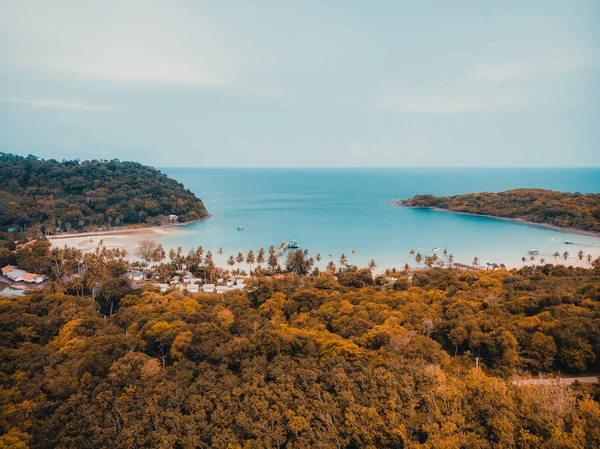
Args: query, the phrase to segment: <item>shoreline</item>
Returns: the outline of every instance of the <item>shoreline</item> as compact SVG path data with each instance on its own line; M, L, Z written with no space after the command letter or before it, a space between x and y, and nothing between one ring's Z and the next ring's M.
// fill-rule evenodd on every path
M458 211L431 206L430 207L424 206L414 206L405 204L405 200L393 199L389 201L395 206L413 209L426 209L441 212L468 216L489 218L522 224L540 227L551 230L578 235L596 237L600 237L600 232L590 231L568 227L562 227L547 223L541 223L533 222L518 218L504 217L496 216L492 215Z
M55 235L46 235L45 237L50 241L55 240L66 239L81 238L99 236L123 234L133 234L151 232L158 232L163 229L178 227L187 227L188 225L205 221L212 217L212 213L202 218L179 223L171 223L164 225L121 229L115 229L100 231L81 232Z

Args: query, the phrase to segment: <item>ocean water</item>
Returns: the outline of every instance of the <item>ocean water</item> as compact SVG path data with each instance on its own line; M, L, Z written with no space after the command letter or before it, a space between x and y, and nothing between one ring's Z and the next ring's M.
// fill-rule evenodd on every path
M575 255L579 250L596 255L600 254L600 238L576 235L506 221L426 210L401 208L391 204L390 199L404 199L420 193L447 195L487 191L499 191L522 187L533 187L573 192L600 192L600 169L436 169L414 168L367 169L304 169L164 168L163 172L181 182L202 199L212 216L209 220L191 225L164 235L157 234L157 240L167 248L182 246L184 250L200 245L212 251L218 264L225 266L226 257L253 249L256 254L260 247L278 246L281 242L295 239L313 256L319 253L323 259L320 265L324 267L331 257L337 263L341 254L345 254L351 263L364 266L373 258L380 268L402 267L406 261L412 266L416 265L408 253L412 249L425 254L437 246L453 254L457 262L469 263L477 255L483 264L487 262L505 263L509 266L522 266L521 258L529 249L538 248L541 256L551 260L551 253L568 251L572 255L569 264L578 265ZM216 254L220 247L225 253L221 258ZM566 240L573 241L575 245L564 245ZM244 231L238 231L237 226L244 226Z

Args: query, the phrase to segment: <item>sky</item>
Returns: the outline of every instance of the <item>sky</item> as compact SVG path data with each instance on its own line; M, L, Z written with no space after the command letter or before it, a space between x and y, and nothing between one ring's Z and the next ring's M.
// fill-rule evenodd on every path
M130 1L0 0L0 151L58 159L109 159L134 160L154 166L217 167L412 167L581 167L600 166L600 0L462 1L252 1Z

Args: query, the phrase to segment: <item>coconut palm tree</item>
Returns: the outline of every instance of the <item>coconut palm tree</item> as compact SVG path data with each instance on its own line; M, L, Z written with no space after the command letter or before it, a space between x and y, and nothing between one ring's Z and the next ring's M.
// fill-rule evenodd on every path
M568 251L565 251L562 256L565 261L569 258L569 254Z
M222 256L224 252L221 246L218 251L219 256Z
M376 263L374 259L371 259L371 260L368 265L368 267L371 272L377 267Z
M342 266L346 266L348 262L347 257L346 258L345 254L342 254L339 259L340 265Z
M590 265L592 262L593 258L591 254L588 254L586 258L587 261Z
M479 265L479 257L477 256L475 256L472 261L472 266L473 268Z
M261 247L258 252L256 260L256 262L259 267L264 263L265 263L265 252L264 248Z
M322 261L321 260L321 256L319 252L315 257L315 260L318 262Z
M409 252L409 256L414 256L415 254L415 250L413 249L412 248Z
M525 256L524 255L521 259L523 264L525 264L527 260Z
M252 267L255 262L255 257L253 251L254 250L249 250L246 257L246 263L249 265L250 269L250 274L252 274Z
M270 269L272 273L276 271L279 265L277 256L274 251L273 253L269 255L268 260L268 264Z
M238 254L235 259L238 264L238 277L241 270L241 263L245 262L244 261L244 255L240 252L238 252Z
M543 266L544 265L546 261L545 258L542 257L540 260L540 262Z
M581 263L584 258L585 254L581 249L577 254L577 258L579 259L580 263Z
M554 252L552 256L556 259L557 259L561 256L559 252Z
M410 267L408 263L405 263L404 268L405 273L407 273L408 274L410 270Z
M229 256L228 261L227 259L227 264L232 267L236 264L235 260L233 256Z
M418 252L417 254L416 252L415 259L416 263L419 264L422 262L423 258L423 256Z
M450 267L452 266L454 259L454 258L453 254L449 253L451 254L448 254L448 260Z

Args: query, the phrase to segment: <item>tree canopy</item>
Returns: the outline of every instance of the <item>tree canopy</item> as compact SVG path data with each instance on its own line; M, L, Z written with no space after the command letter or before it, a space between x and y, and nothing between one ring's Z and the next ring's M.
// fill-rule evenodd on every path
M155 169L138 163L115 160L69 161L44 160L31 155L26 157L0 152L0 226L30 226L36 224L43 226L46 231L95 229L99 227L157 223L165 222L170 215L176 215L178 221L196 220L208 216L202 201L181 184Z
M517 386L510 381L513 373L598 370L600 357L600 265L590 269L548 265L517 270L463 271L444 268L422 269L387 286L369 277L370 270L349 268L335 276L331 271L312 276L289 274L250 281L246 291L233 291L224 295L172 291L161 295L150 286L134 291L126 284L113 285L125 269L119 255L100 250L91 256L80 282L54 284L55 288L0 300L0 447L223 448L470 448L583 448L600 446L599 385L566 387L561 385ZM114 301L114 313L103 317L107 307L108 298Z

